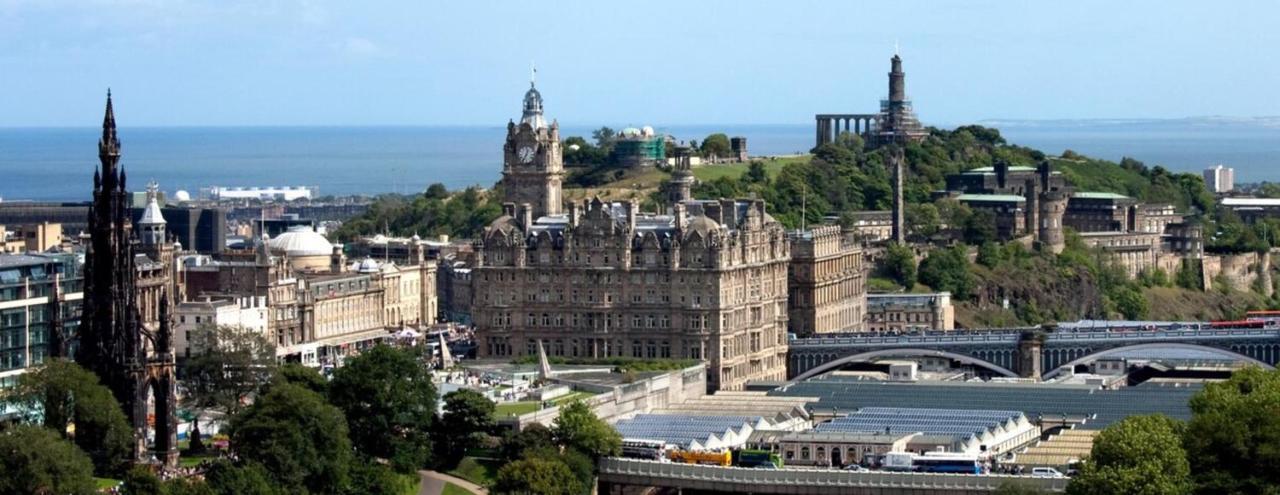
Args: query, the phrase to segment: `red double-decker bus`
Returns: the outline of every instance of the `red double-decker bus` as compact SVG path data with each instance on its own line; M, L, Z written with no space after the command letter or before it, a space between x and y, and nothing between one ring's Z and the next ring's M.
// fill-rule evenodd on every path
M1215 329L1238 328L1265 328L1268 326L1268 322L1260 319L1245 319L1247 320L1214 321L1210 323L1210 327Z

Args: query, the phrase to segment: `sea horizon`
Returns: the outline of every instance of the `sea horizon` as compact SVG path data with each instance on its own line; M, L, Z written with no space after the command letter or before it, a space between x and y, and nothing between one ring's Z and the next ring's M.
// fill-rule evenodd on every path
M385 193L417 193L436 181L454 189L472 186L490 187L500 176L505 123L496 125L342 125L122 126L123 164L133 182L130 189L141 189L144 183L155 180L163 191L185 190L195 196L200 188L215 186L307 186L317 188L320 195L373 195ZM1280 181L1280 129L1275 118L1232 118L1208 117L1179 119L1069 119L1035 120L995 119L976 122L999 129L1007 141L1055 155L1067 149L1096 158L1115 161L1128 156L1178 172L1196 172L1219 162L1236 169L1237 182ZM0 173L9 180L0 181L0 201L88 201L94 169L98 165L96 144L100 129L95 127L0 127ZM745 136L752 156L784 155L807 152L813 145L812 124L786 124L703 124L653 125L659 132L671 134L681 141L700 140L713 131ZM599 125L561 124L561 137L586 136Z

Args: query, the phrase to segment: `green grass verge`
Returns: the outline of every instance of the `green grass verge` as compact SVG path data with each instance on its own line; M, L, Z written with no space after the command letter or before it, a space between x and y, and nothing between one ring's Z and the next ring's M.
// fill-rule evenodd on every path
M193 467L198 465L203 461L218 458L214 455L207 454L195 455L182 454L179 458L179 467Z
M491 486L499 468L497 461L491 460L480 460L470 457L464 457L456 468L448 472L448 474L467 480L477 485L486 487Z
M518 416L539 410L538 409L539 403L535 401L526 401L522 402L503 403L495 405L494 416L498 418L504 418L510 416Z
M411 474L401 474L397 475L401 478L401 484L399 492L402 495L416 495L420 492L422 480L418 474L413 473ZM447 485L443 493L449 493ZM461 493L469 493L464 491Z
M495 404L494 418L505 418L511 416L519 416L539 410L539 401L522 401L518 402ZM565 395L551 400L552 405L562 405L571 401L579 399L585 399L591 397L596 394L583 391L575 391Z
M723 177L737 179L747 171L750 165L749 163L735 163L731 164L704 164L693 169L694 175L699 181L711 181ZM764 165L767 176L771 179L776 177L781 170L788 164L808 161L812 157L809 155L780 157L776 159L764 159L758 160Z
M442 491L442 495L475 495L470 491L462 487L455 484L446 482L446 483Z
M573 392L551 400L554 405L560 405L579 399L586 399L595 395L594 393L583 391L573 391Z
M107 478L94 478L96 489L100 490L112 488L117 486L120 482L120 480Z

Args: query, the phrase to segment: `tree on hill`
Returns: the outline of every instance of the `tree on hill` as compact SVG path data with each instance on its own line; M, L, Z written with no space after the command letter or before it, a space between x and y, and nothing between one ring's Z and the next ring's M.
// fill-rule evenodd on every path
M607 165L609 161L609 150L592 144L588 142L583 138L578 136L573 136L566 139L562 145L563 155L563 161L566 166L598 166Z
M242 465L261 465L275 486L287 493L333 493L348 482L352 448L345 419L341 410L327 403L318 394L296 385L283 383L272 385L269 392L259 398L250 406L231 419L229 430L231 449Z
M964 221L963 228L963 240L967 243L973 245L980 245L987 242L999 241L996 223L996 216L991 211L983 209L971 210L971 212Z
M888 276L908 290L915 286L917 279L917 267L914 253L909 247L891 243L886 252L884 266L885 271Z
M69 437L68 431L74 426L74 443L92 459L95 471L105 476L113 476L123 471L125 460L130 456L133 434L121 407L109 390L99 383L98 377L91 372L67 360L53 359L36 369L22 375L15 391L7 400L29 414L23 419L29 423L39 423L64 437Z
M378 196L364 212L348 220L334 232L333 238L342 241L349 241L365 235L384 233L399 236L429 236L448 235L460 238L470 238L482 232L485 227L501 214L501 196L496 190L484 191L475 186L463 190L445 194L438 188L431 188L422 194L409 196L393 195Z
M912 233L924 238L931 238L939 232L941 227L941 218L939 210L936 205L929 203L921 203L917 204L908 204L904 212L904 219L909 228Z
M409 472L415 471L429 463L432 449L430 434L436 411L436 389L426 368L411 351L383 345L378 345L345 362L343 366L337 369L329 386L329 401L344 412L350 427L350 439L358 451L368 456L392 460L398 470Z
M703 156L711 157L712 156L725 157L730 155L732 151L731 142L727 135L723 133L714 133L709 135L702 141L700 151Z
M1082 464L1079 475L1068 485L1068 495L1150 494L1173 495L1191 494L1193 487L1187 456L1180 438L1185 425L1175 420L1161 415L1130 416L1104 429L1095 439L1090 455Z
M93 476L93 465L88 456L74 445L49 429L31 425L20 425L10 427L0 432L0 494L43 494L90 495L96 492Z
M603 126L600 128L592 131L592 137L596 144L596 147L600 148L606 151L611 150L615 143L617 138L616 132L608 126Z
M967 250L962 246L956 246L951 248L935 250L929 253L919 266L919 280L935 290L948 291L960 300L968 299L973 289L975 283L967 256Z
M1280 407L1280 371L1265 371L1254 366L1235 372L1226 382L1206 384L1190 401L1193 416L1183 437L1187 451L1196 453L1189 458L1193 476L1199 486L1198 493L1234 494L1275 493L1280 485Z

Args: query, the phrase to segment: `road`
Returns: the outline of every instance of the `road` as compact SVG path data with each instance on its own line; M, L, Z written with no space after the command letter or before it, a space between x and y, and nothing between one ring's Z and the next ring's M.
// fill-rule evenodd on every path
M470 491L477 495L488 495L487 490L466 480L442 473L432 471L424 470L419 472L422 482L420 486L419 495L440 495L442 492L446 483L452 483Z

